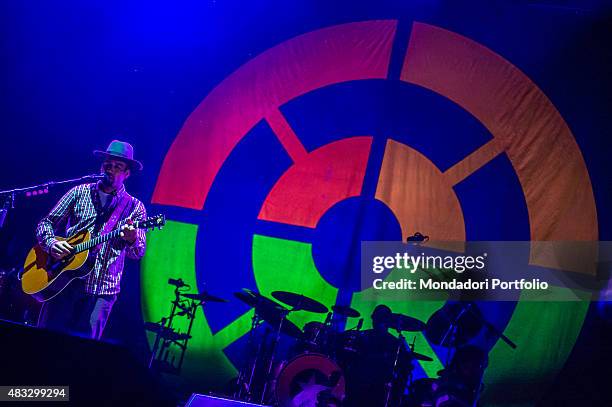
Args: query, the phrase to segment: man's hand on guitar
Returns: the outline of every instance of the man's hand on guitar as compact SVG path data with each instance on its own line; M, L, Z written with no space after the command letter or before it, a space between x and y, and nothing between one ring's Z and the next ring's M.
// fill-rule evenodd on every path
M137 238L137 234L136 230L132 224L130 223L131 224L126 224L121 227L120 237L124 240L128 242L129 244L133 244Z
M68 255L70 255L73 248L68 242L64 241L57 241L51 246L50 253L55 259L61 259Z

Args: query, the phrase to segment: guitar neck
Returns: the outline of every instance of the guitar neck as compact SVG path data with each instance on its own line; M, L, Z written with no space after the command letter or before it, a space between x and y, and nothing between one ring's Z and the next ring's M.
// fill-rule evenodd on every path
M97 245L105 242L115 237L119 236L121 229L116 229L112 231L103 235L98 236L89 240L76 245L73 250L74 254L76 254L88 250Z
M121 223L118 228L113 230L112 231L83 242L74 246L73 253L76 254L90 249L95 246L105 242L120 235L121 231ZM142 229L146 231L155 229L156 228L161 229L165 224L165 216L160 214L141 221L136 221L131 225L136 229Z

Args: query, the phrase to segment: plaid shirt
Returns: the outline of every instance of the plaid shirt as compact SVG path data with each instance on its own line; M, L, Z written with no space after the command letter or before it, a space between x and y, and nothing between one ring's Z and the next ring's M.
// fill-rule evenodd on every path
M36 230L36 234L39 245L49 254L51 247L56 240L54 230L63 225L67 237L86 229L90 232L93 239L104 227L124 193L128 200L116 226L127 219L138 221L146 219L146 211L144 205L138 200L128 194L123 186L113 194L112 199L105 209L99 199L98 187L99 183L77 185L64 195L50 213L39 222ZM123 272L125 256L138 260L144 255L146 244L145 230L138 228L136 241L131 245L121 238L111 239L90 250L89 258L85 266L93 270L86 278L85 290L87 294L96 295L117 294L120 290L120 280Z

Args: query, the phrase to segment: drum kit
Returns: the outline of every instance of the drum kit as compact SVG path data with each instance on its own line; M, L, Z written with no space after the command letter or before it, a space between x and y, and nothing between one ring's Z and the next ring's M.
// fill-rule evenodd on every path
M272 292L270 298L245 288L233 296L255 309L247 346L252 357L245 363L239 373L237 387L234 397L242 400L286 406L342 406L349 388L345 372L359 365L360 354L364 353L362 337L369 331L362 331L363 319L359 319L354 328L343 330L337 329L335 321L360 318L361 314L350 306L335 305L328 309L324 304L301 294L283 291ZM405 341L402 332L417 332L425 330L426 324L419 320L402 314L392 314L387 326L399 332L398 339L393 339L393 347L388 353L392 359L390 377L400 377L399 370L413 370L405 367L416 360L431 361L431 357L404 348ZM327 314L325 320L308 321L301 330L286 317L296 311L304 311L315 314ZM273 331L272 339L266 344L266 337L256 340L255 332L259 324L265 322ZM292 338L292 345L282 358L278 358L277 348L282 333ZM395 392L397 383L389 383ZM389 395L388 405L392 405L392 399Z
M359 319L352 329L337 329L338 322L362 317L358 311L348 306L335 305L328 309L324 304L301 294L284 291L273 291L270 298L250 289L234 292L234 297L254 310L247 339L245 357L240 365L232 396L237 400L288 407L299 406L340 406L367 405L419 407L435 406L442 390L446 391L443 397L451 397L454 389L464 389L460 403L474 406L480 392L480 383L486 362L474 352L450 359L451 350L456 350L465 345L483 328L494 329L482 317L475 305L444 306L430 317L427 323L403 314L389 312L383 321L383 329L362 330L363 319ZM208 293L186 293L182 290L189 287L180 280L169 280L176 287L170 315L157 323L146 323L144 328L156 334L149 367L173 366L175 373L179 371L191 332L196 308L210 302L227 302ZM405 332L412 333L421 332L429 342L449 349L445 367L439 378L413 380L414 361L429 362L433 358L415 351L415 341L407 345ZM287 317L298 311L321 315L300 328ZM182 315L190 320L187 332L181 333L172 328L173 319ZM179 365L167 362L168 348L173 345L180 347ZM467 366L475 366L470 377L461 376L460 372L468 371ZM495 332L509 344L515 345L501 333ZM388 334L388 329L396 330L396 335Z

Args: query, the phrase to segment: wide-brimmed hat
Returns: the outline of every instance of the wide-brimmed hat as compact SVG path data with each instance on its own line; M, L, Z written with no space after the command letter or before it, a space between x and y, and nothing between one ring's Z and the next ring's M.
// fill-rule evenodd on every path
M138 170L142 170L143 166L141 162L134 159L134 154L132 145L128 143L117 140L113 140L109 145L105 151L96 150L92 152L95 156L103 158L114 158L119 159L125 161L129 164L130 168L134 168Z

